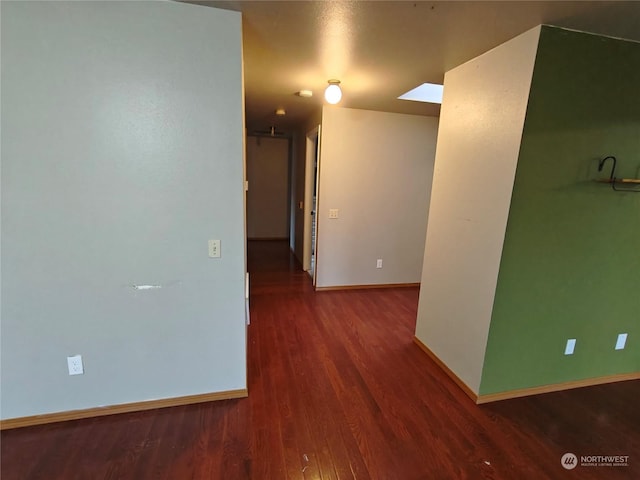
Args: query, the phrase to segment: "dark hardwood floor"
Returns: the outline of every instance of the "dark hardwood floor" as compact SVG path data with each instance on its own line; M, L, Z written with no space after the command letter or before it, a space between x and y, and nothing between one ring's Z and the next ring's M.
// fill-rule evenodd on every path
M252 281L247 398L46 425L1 432L1 480L48 479L255 479L259 480L304 479L379 479L384 480L445 479L640 479L640 382L627 382L536 396L477 406L412 342L418 298L418 289L358 290L313 293L308 277L292 259L285 242L250 242L248 258ZM582 467L565 471L559 460L566 451L581 455L630 455L627 467Z

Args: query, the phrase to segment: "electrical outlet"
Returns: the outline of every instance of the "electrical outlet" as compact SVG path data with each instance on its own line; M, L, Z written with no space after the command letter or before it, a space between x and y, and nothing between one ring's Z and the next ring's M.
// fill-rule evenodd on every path
M217 240L209 240L208 245L209 253L209 257L212 258L220 258L221 254L221 245L220 240L215 239Z
M377 269L382 269L383 267L383 260L381 259L377 259L376 266Z
M84 373L83 364L81 355L76 355L74 356L67 357L69 375L80 375Z
M330 209L329 212L329 218L331 219L335 219L339 218L339 210L337 209Z
M568 339L566 345L564 353L566 355L571 355L573 354L575 349L576 339Z
M627 333L622 333L618 335L615 347L615 350L621 350L625 348L625 346L627 338Z

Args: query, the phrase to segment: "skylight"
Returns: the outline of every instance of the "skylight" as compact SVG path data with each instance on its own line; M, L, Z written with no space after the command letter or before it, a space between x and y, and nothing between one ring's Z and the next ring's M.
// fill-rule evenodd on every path
M423 84L409 91L398 97L398 99L441 104L443 95L443 85L428 83L423 83Z

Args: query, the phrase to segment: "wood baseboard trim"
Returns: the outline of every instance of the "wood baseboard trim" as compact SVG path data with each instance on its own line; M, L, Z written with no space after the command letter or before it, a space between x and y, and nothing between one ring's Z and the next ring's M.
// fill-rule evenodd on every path
M446 364L440 360L438 356L429 349L421 340L414 336L413 339L415 344L433 360L444 372L448 376L462 389L467 396L476 403L478 403L478 395L459 378L453 371L448 368Z
M481 404L527 396L555 392L572 389L632 380L640 380L640 372L633 372L624 374L617 374L606 376L565 382L554 384L502 392L491 394L479 395L476 403Z
M355 285L332 286L322 287L316 287L315 290L318 291L328 291L345 290L368 289L377 289L400 288L411 288L420 287L420 283L398 283L394 284L377 284Z
M593 386L610 383L633 380L640 380L640 372L636 372L621 374L616 374L607 376L571 381L554 384L521 389L482 395L475 394L456 374L452 371L420 340L414 336L414 342L477 404L483 404L498 401L566 390L577 388Z
M108 406L38 415L8 419L0 421L0 430L12 429L45 424L103 416L117 414L186 405L213 401L243 398L248 396L247 388L220 392L209 393L130 403Z

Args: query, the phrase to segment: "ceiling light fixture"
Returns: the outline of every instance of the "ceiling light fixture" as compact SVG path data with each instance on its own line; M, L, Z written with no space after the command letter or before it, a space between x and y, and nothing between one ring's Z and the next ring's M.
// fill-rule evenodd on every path
M304 98L309 98L313 96L313 92L310 90L301 90L298 92L296 92L296 96L297 95Z
M342 97L342 92L340 86L340 81L333 79L328 81L329 84L325 91L324 95L326 100L330 104L335 104L339 103Z
M278 116L285 116L286 114L286 112L284 108L278 108L277 110L276 108L275 114Z

